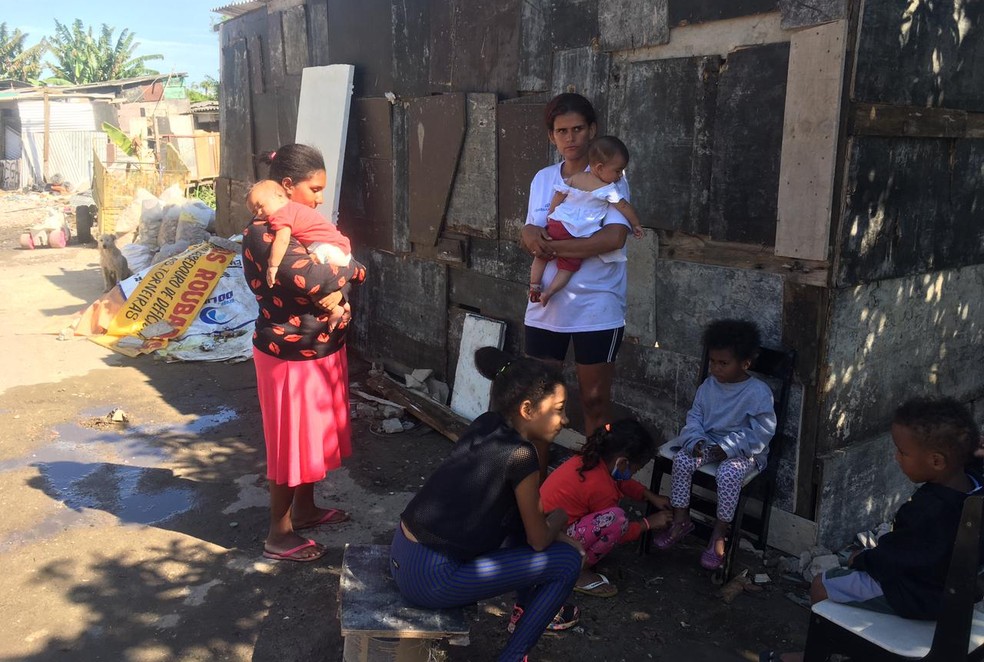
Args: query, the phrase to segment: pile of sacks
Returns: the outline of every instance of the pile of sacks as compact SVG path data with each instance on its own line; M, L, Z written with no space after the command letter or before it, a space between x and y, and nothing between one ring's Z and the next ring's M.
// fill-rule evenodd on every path
M136 232L132 243L125 246L121 249L131 271L135 273L175 255L182 253L191 246L208 240L214 231L215 211L200 200L185 198L181 188L176 185L168 188L158 197L143 189L137 189L134 199L121 215L116 226L117 233Z

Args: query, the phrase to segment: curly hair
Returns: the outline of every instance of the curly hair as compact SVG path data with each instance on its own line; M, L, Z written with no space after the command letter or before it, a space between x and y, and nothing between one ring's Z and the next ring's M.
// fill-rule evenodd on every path
M635 419L623 419L598 428L587 438L581 449L582 465L578 470L582 483L584 479L584 472L592 470L601 463L610 461L618 457L626 457L632 465L642 466L655 456L656 450L655 441L648 431Z
M490 396L490 410L507 417L517 413L523 402L527 400L537 405L553 393L558 385L565 385L562 373L556 368L538 360L530 358L514 359L502 351L492 347L482 347L475 351L475 366L481 374L492 381Z
M738 360L750 360L755 358L761 343L758 327L752 322L744 320L724 319L711 322L704 330L702 341L707 350L731 350Z
M941 398L921 397L908 400L896 409L892 423L911 429L921 447L926 450L943 454L950 461L957 462L962 466L972 461L974 453L980 442L980 431L967 407L950 397Z

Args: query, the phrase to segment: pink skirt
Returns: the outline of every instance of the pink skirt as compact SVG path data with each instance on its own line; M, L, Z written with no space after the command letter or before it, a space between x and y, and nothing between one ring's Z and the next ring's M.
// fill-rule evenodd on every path
M254 348L254 361L267 455L267 478L278 484L285 484L291 487L324 479L327 471L339 468L342 459L351 455L351 437L347 356L345 347L322 359L299 361L281 360Z

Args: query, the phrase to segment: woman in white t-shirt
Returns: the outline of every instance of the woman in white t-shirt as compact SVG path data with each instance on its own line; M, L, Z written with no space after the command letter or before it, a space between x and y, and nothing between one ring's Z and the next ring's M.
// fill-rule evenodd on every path
M597 131L597 115L591 103L580 94L566 93L555 97L546 105L545 116L548 138L557 148L564 161L540 170L532 181L527 220L522 232L522 245L535 258L579 258L583 260L580 269L573 273L569 283L551 299L549 307L530 302L525 317L525 348L528 356L561 365L572 341L584 420L584 431L587 435L610 420L611 391L616 357L624 334L627 282L625 261L603 261L597 256L617 250L622 251L631 225L616 209L609 209L601 229L588 237L564 240L551 240L546 232L547 215L555 187L588 167L588 145ZM544 274L544 282L550 282L556 274L556 260L551 260ZM628 183L624 177L617 182L622 199L629 199Z

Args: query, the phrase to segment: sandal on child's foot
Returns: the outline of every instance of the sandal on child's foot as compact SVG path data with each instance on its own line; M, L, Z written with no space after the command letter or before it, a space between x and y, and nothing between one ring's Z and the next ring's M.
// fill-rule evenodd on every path
M565 604L557 613L552 620L546 627L547 630L556 631L566 630L575 626L579 622L580 612L579 608L575 605L571 604Z
M529 301L533 303L539 303L541 299L542 291L542 286L539 284L532 284L531 282L529 290Z
M706 549L702 553L700 559L700 565L707 570L718 570L724 563L725 554L720 554L717 552L716 545L717 539L714 539Z
M655 536L653 541L657 548L661 550L665 550L670 548L676 544L681 539L690 533L694 530L694 524L689 521L677 522L672 523L669 528Z

